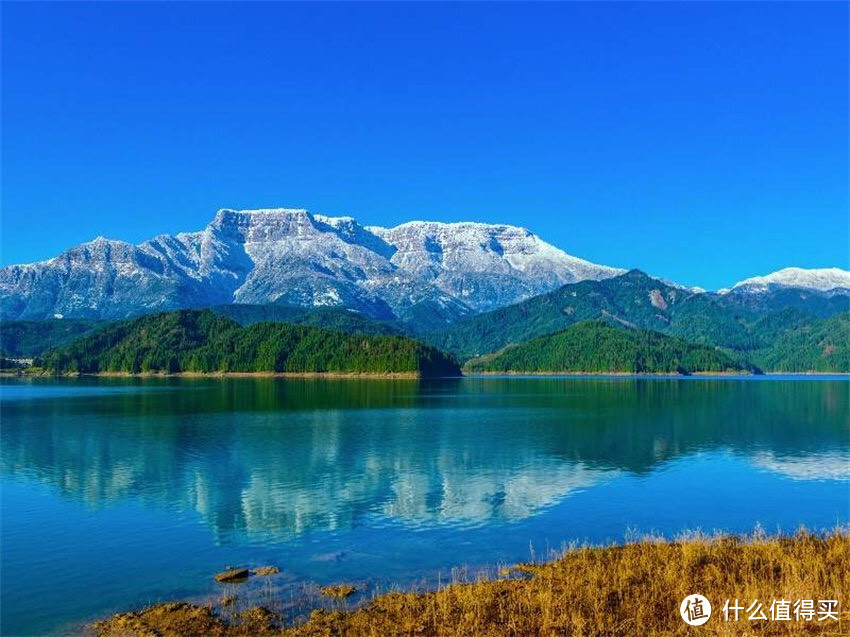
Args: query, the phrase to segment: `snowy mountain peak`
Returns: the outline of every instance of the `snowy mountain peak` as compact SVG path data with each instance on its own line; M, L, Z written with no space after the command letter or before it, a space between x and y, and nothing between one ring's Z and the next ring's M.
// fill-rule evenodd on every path
M447 222L418 220L411 220L400 224L392 228L386 228L374 227L384 230L398 230L406 228L418 228L427 232L450 231L464 230L471 231L483 231L488 232L513 231L528 234L533 234L525 228L517 226L502 224L491 224L482 222L468 221Z
M400 249L393 262L415 261L415 267L439 266L451 270L458 270L456 259L462 259L464 271L500 273L511 271L529 275L554 276L562 284L588 279L608 278L623 273L625 270L598 265L572 256L544 241L526 228L501 224L489 224L477 222L451 222L410 221L391 228L371 226L365 228Z
M780 287L785 287L811 289L821 291L828 291L838 289L850 289L850 272L836 267L831 268L809 269L794 267L788 267L767 275L749 278L735 284L731 290L742 290L752 292L761 292Z
M313 218L317 221L336 227L344 226L357 225L356 221L353 217L347 216L332 217L319 214L312 214Z
M247 210L221 209L203 230L156 237L138 245L103 238L72 248L54 259L29 266L11 266L0 269L0 310L4 318L44 318L60 313L66 316L117 318L147 311L235 303L276 303L307 306L331 305L349 308L375 317L437 322L514 303L574 281L614 277L624 270L597 265L569 255L521 227L470 222L449 223L416 221L389 228L361 226L353 217L313 214L302 208L266 208Z
M275 216L301 216L310 214L306 209L300 208L270 208L248 209L234 209L225 208L219 209L216 216L240 215L243 216Z

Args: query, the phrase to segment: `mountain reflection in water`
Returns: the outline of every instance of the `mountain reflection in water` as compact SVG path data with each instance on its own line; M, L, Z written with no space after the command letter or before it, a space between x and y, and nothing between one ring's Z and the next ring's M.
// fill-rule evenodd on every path
M439 381L241 378L48 381L3 386L2 475L46 485L95 509L130 499L158 508L198 511L219 538L238 537L286 539L306 532L344 529L369 524L398 523L416 528L443 525L472 527L496 520L518 520L532 516L582 490L622 474L644 475L687 455L721 451L744 458L754 466L802 480L848 479L848 383L841 381L690 379L531 379L473 378Z

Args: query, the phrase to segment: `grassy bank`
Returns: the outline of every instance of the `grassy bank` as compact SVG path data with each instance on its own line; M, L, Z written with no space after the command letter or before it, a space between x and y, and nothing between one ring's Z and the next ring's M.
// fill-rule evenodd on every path
M382 595L356 610L315 611L304 624L283 628L274 614L256 607L226 620L212 608L179 603L160 605L136 612L117 615L94 626L99 636L156 635L264 636L279 635L290 637L349 636L353 637L438 636L624 635L798 635L803 634L850 635L850 536L845 531L823 536L801 532L792 537L714 538L695 537L675 542L645 540L620 546L572 549L547 564L522 565L502 572L501 578L469 584L455 584L430 593L394 593ZM817 610L819 600L838 600L838 619L799 621L748 620L743 610L737 622L724 620L723 606L727 599L736 600L746 608L755 600L762 602L768 619L772 600L812 599ZM693 592L707 596L713 611L709 622L699 627L690 627L680 618L679 603Z

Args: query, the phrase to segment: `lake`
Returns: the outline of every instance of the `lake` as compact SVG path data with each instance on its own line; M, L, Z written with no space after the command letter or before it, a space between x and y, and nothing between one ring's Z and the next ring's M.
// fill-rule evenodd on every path
M482 567L541 558L571 542L605 543L649 533L672 537L686 530L744 532L831 528L850 519L850 385L846 377L650 378L471 377L444 381L283 379L269 378L5 380L1 386L2 488L0 600L3 636L59 632L105 614L168 599L201 598L221 592L211 576L229 565L278 565L277 587L354 581L374 587L425 585L459 576L453 567Z

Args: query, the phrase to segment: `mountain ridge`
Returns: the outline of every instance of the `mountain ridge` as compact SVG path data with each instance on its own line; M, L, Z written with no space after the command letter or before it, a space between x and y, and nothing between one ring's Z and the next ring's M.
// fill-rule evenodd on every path
M623 275L627 270L593 263L566 253L524 227L468 221L451 222L409 221L390 228L360 224L354 217L314 214L303 208L263 208L244 210L222 208L202 230L159 235L138 244L101 237L75 246L48 260L0 268L0 318L5 320L68 317L83 319L120 319L160 311L224 306L231 304L345 308L379 321L397 321L416 326L416 332L439 330L468 317L507 307L581 281L602 281ZM729 304L768 309L790 306L823 306L814 313L826 316L834 311L826 297L850 295L850 272L837 268L787 268L768 275L746 279L716 294L661 278L660 283L682 295L704 294L726 296Z
M727 294L694 292L669 285L638 270L631 271L609 279L574 283L512 305L460 319L450 326L422 334L425 341L464 360L497 351L506 346L560 331L583 320L601 319L629 327L655 331L699 344L718 346L742 352L748 352L764 347L785 330L850 310L850 297L841 295L830 296L815 291L787 289L754 295L737 293Z
M778 288L799 288L817 290L823 292L827 292L835 290L850 290L850 271L846 271L836 267L828 268L811 268L787 267L766 275L751 277L738 282L730 289L718 291L723 294L732 291L745 290L751 292L763 292Z
M343 306L376 318L445 321L522 300L571 281L612 277L623 271L576 258L549 244L524 227L477 223L410 222L391 228L360 225L354 218L315 215L304 209L278 208L249 210L221 209L202 231L158 235L137 245L101 237L74 247L44 262L0 267L0 312L4 318L48 318L57 314L82 318L123 318L147 312L240 303L278 303L303 306Z

